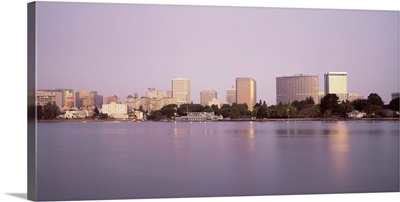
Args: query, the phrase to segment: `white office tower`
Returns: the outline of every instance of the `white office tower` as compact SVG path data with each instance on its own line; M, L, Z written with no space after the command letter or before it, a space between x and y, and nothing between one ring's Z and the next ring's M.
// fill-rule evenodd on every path
M172 80L172 96L177 103L180 104L185 103L189 103L191 102L190 91L190 80L183 78L177 78Z
M347 72L328 72L324 74L325 90L325 95L330 94L336 94L339 98L339 102L348 100L347 83Z

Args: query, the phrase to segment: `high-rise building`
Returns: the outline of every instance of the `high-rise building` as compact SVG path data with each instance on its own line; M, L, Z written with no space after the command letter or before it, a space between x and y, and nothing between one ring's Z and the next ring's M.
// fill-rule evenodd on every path
M79 108L84 107L90 107L95 106L99 108L101 108L103 103L103 96L97 94L97 91L87 91L81 90L75 93L75 107Z
M74 107L74 97L73 90L71 89L55 89L58 91L62 93L62 105L63 107L67 107L71 108Z
M232 88L226 90L226 102L227 102L231 105L236 102L236 90L233 85Z
M299 101L304 100L308 97L312 97L315 103L319 103L318 88L318 76L316 75L297 74L293 76L285 76L276 78L276 104L281 103L285 104L289 104L296 100Z
M347 83L347 72L328 72L324 74L325 94L325 95L330 94L336 94L339 98L339 102L348 100Z
M246 103L249 109L251 110L256 103L256 82L254 79L247 77L238 77L240 78L236 78L236 100L238 104L242 104Z
M214 90L204 90L200 92L200 104L204 106L208 105L210 101L214 100L212 99L217 99L217 92Z
M177 78L172 80L172 96L177 103L190 103L191 101L191 99L190 80L183 78Z
M90 91L79 90L81 91L76 92L75 95L75 107L79 108L83 107L83 101L85 98L89 98L90 93L88 92Z

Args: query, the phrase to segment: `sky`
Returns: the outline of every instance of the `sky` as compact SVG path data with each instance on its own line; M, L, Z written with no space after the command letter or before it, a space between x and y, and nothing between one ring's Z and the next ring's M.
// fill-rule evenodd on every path
M391 11L261 8L235 7L146 5L37 2L37 89L71 88L75 91L84 90L96 90L100 94L106 96L116 95L122 99L136 92L142 97L149 87L165 91L172 89L172 79L183 77L191 80L191 96L194 103L199 103L200 90L217 90L219 101L226 101L226 89L235 86L235 77L251 77L257 81L257 100L265 100L268 105L276 104L276 77L300 74L318 75L320 91L323 91L323 74L327 72L348 72L348 93L361 93L366 97L371 93L378 93L387 104L391 101L391 93L399 91L399 31L400 21L399 12Z

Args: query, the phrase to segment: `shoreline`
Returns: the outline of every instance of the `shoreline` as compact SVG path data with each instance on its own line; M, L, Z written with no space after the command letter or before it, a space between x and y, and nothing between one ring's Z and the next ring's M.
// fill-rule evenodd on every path
M156 121L139 121L139 123L142 122L286 122L290 121L293 122L316 121L324 121L328 122L332 121L400 121L400 120L399 116L395 118L306 118L272 119L236 119L222 120L218 120L212 121L214 120L202 121L176 121L172 120ZM50 123L73 122L79 122L83 123L92 122L114 122L119 123L130 122L135 123L137 122L131 119L95 119L55 119L53 120L43 120L37 121L36 119L35 123Z

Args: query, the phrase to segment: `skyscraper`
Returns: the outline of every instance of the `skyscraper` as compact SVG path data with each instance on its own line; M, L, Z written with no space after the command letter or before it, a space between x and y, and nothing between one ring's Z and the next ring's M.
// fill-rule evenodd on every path
M236 78L236 101L238 104L242 104L246 103L249 109L252 109L256 102L256 82L254 79L247 77L238 77L240 78Z
M70 107L68 108L74 107L74 97L73 90L71 89L55 89L58 91L62 93L62 106L65 107Z
M297 74L293 76L285 76L276 78L276 104L281 103L285 104L287 103L291 103L296 100L299 101L304 100L308 97L312 97L315 103L319 103L318 88L318 75L313 75Z
M236 90L233 85L232 88L226 90L226 101L231 105L236 102Z
M348 100L347 85L347 72L328 72L324 74L325 94L325 95L330 94L336 94L339 98L339 102Z
M214 90L204 90L200 92L200 104L204 106L208 105L210 101L214 100L212 99L217 99L217 92Z
M87 98L89 98L89 93L90 95L89 91L87 91L81 90L75 93L75 107L79 108L83 107L83 100Z
M183 78L180 77L172 80L172 96L176 102L181 103L189 103L191 102L190 91L190 80Z

